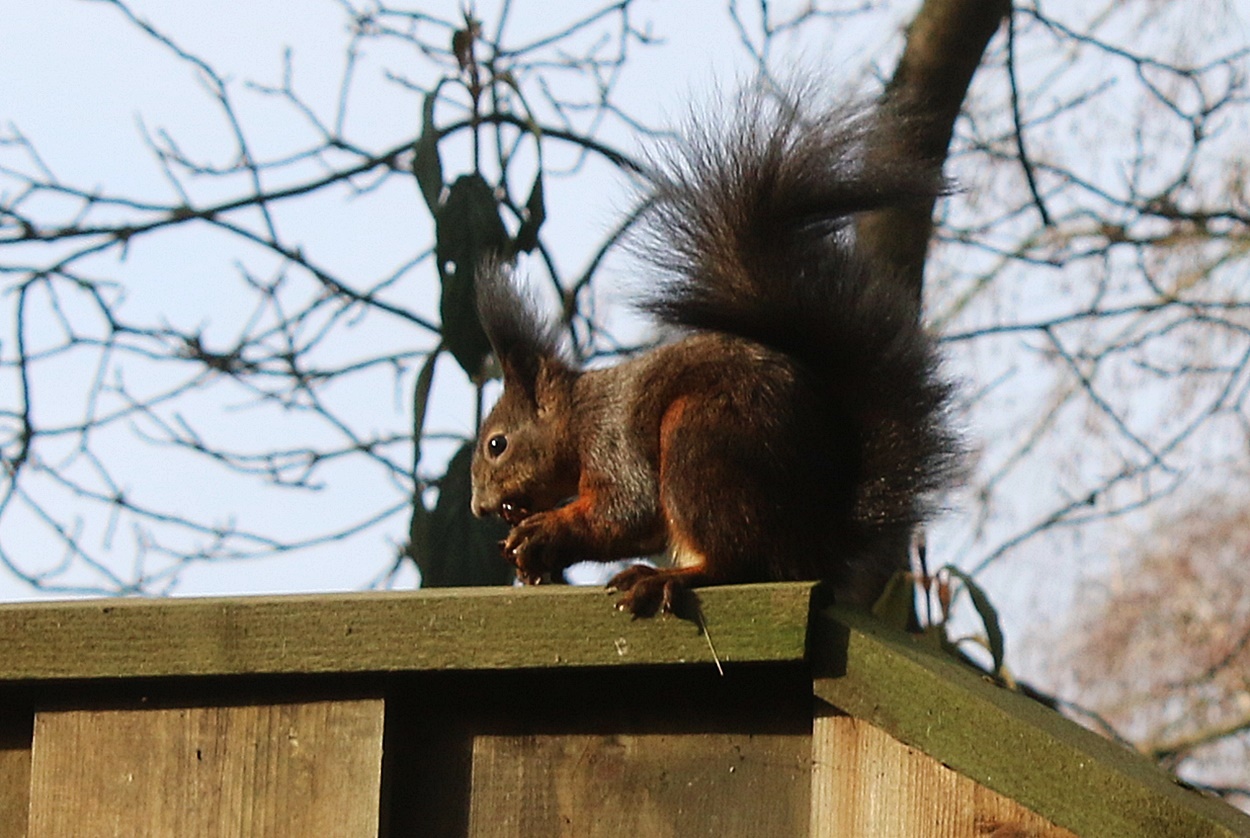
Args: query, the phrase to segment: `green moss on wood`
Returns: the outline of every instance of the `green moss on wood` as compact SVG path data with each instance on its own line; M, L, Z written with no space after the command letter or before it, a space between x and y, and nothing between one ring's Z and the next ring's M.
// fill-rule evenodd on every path
M0 605L0 636L6 640L0 659L0 681L210 675L516 669L633 664L713 663L708 640L693 622L668 617L637 621L613 608L613 598L600 589L551 586L535 588L485 588L331 595L147 600L122 599ZM699 592L702 616L721 662L803 661L813 583L720 587Z
M597 589L561 587L500 588L336 595L154 600L105 600L0 605L0 685L78 679L110 680L143 677L493 670L674 665L713 666L708 638L695 623L670 617L639 621L614 610L612 597ZM814 695L843 711L867 721L987 787L1084 836L1250 836L1250 819L1228 806L1183 789L1157 767L1028 700L993 685L963 667L861 614L835 609L812 611L817 586L807 583L719 587L699 591L701 615L717 655L724 664L785 662L812 665Z

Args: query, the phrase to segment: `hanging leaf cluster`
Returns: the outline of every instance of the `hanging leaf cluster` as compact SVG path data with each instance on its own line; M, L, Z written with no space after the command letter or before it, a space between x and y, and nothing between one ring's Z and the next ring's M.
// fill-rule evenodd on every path
M962 645L973 644L989 653L990 663L986 674L1005 686L1015 688L1015 679L1005 665L1005 640L997 610L984 590L971 576L953 565L945 565L932 575L925 572L919 576L903 571L894 574L871 610L874 615L897 629L917 632L921 641L978 669L983 668L963 652ZM983 632L961 637L953 637L950 632L952 606L957 593L966 592L981 624ZM928 598L936 599L939 611L937 615L930 614L926 626L918 627L915 609L917 589Z
M538 168L525 205L517 212L517 230L510 235L503 217L507 202L505 175L495 187L482 172L479 163L480 134L493 123L479 112L484 92L493 85L499 88L500 97L525 102L511 73L495 73L489 62L478 62L475 49L481 29L478 22L466 16L466 25L452 39L461 75L441 81L423 100L421 132L413 147L412 173L434 222L436 263L440 286L441 342L420 376L414 401L415 466L419 464L426 403L437 353L446 350L471 380L480 386L487 378L490 346L476 309L476 283L481 265L488 260L511 262L518 253L532 251L539 245L539 231L546 218L542 172L541 133L531 118L528 127L538 150ZM499 555L498 544L504 533L502 522L478 520L471 515L469 468L473 444L465 443L451 459L445 475L438 481L439 495L433 510L428 510L419 490L415 493L409 543L405 551L421 569L423 586L507 584L513 577L513 570ZM449 136L435 124L435 111L443 85L448 82L461 84L471 99L473 117L469 124L474 145L474 170L457 175L448 186L439 146Z

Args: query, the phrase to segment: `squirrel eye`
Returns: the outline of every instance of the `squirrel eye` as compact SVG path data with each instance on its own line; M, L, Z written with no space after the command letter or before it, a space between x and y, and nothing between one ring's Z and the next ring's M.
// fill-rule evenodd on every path
M487 450L492 457L499 457L506 449L508 444L506 436L501 433L491 437L487 442Z

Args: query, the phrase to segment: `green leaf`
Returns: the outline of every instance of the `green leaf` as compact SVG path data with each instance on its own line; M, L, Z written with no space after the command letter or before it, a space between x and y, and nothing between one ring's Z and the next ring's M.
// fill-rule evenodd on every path
M510 242L492 189L478 173L460 176L451 187L447 199L436 216L436 255L442 286L440 306L444 344L472 380L479 381L483 372L483 362L490 350L490 344L481 326L476 307L476 276L484 259L488 257L501 258L507 250Z
M952 576L960 580L968 591L974 607L982 621L986 634L986 645L993 659L993 674L997 675L1002 671L1005 654L1005 641L1001 628L997 612L984 591L970 576L954 566L947 565L944 569Z
M884 590L871 608L871 613L892 627L902 631L907 631L913 613L915 594L912 574L905 571L897 571L889 579Z
M545 220L545 206L543 178L540 170L535 178L529 197L525 206L525 215L514 240L514 252L530 252L538 245L538 233Z
M470 507L471 488L470 471L473 443L465 443L449 461L448 470L441 483L438 500L426 523L428 549L425 563L419 565L422 575L422 587L509 585L515 580L515 571L501 555L499 543L507 534L507 525L495 518L479 519L472 515Z
M412 171L425 201L432 214L437 216L444 184L441 160L438 149L440 135L433 122L433 114L438 88L427 94L423 102L422 131L414 146L414 155L412 163Z

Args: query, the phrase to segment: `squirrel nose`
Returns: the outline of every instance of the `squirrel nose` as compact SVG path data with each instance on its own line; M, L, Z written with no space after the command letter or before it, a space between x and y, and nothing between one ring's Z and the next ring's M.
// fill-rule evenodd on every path
M493 493L481 491L475 487L471 490L470 505L473 516L480 518L486 518L500 513L500 502L497 495L493 495Z

